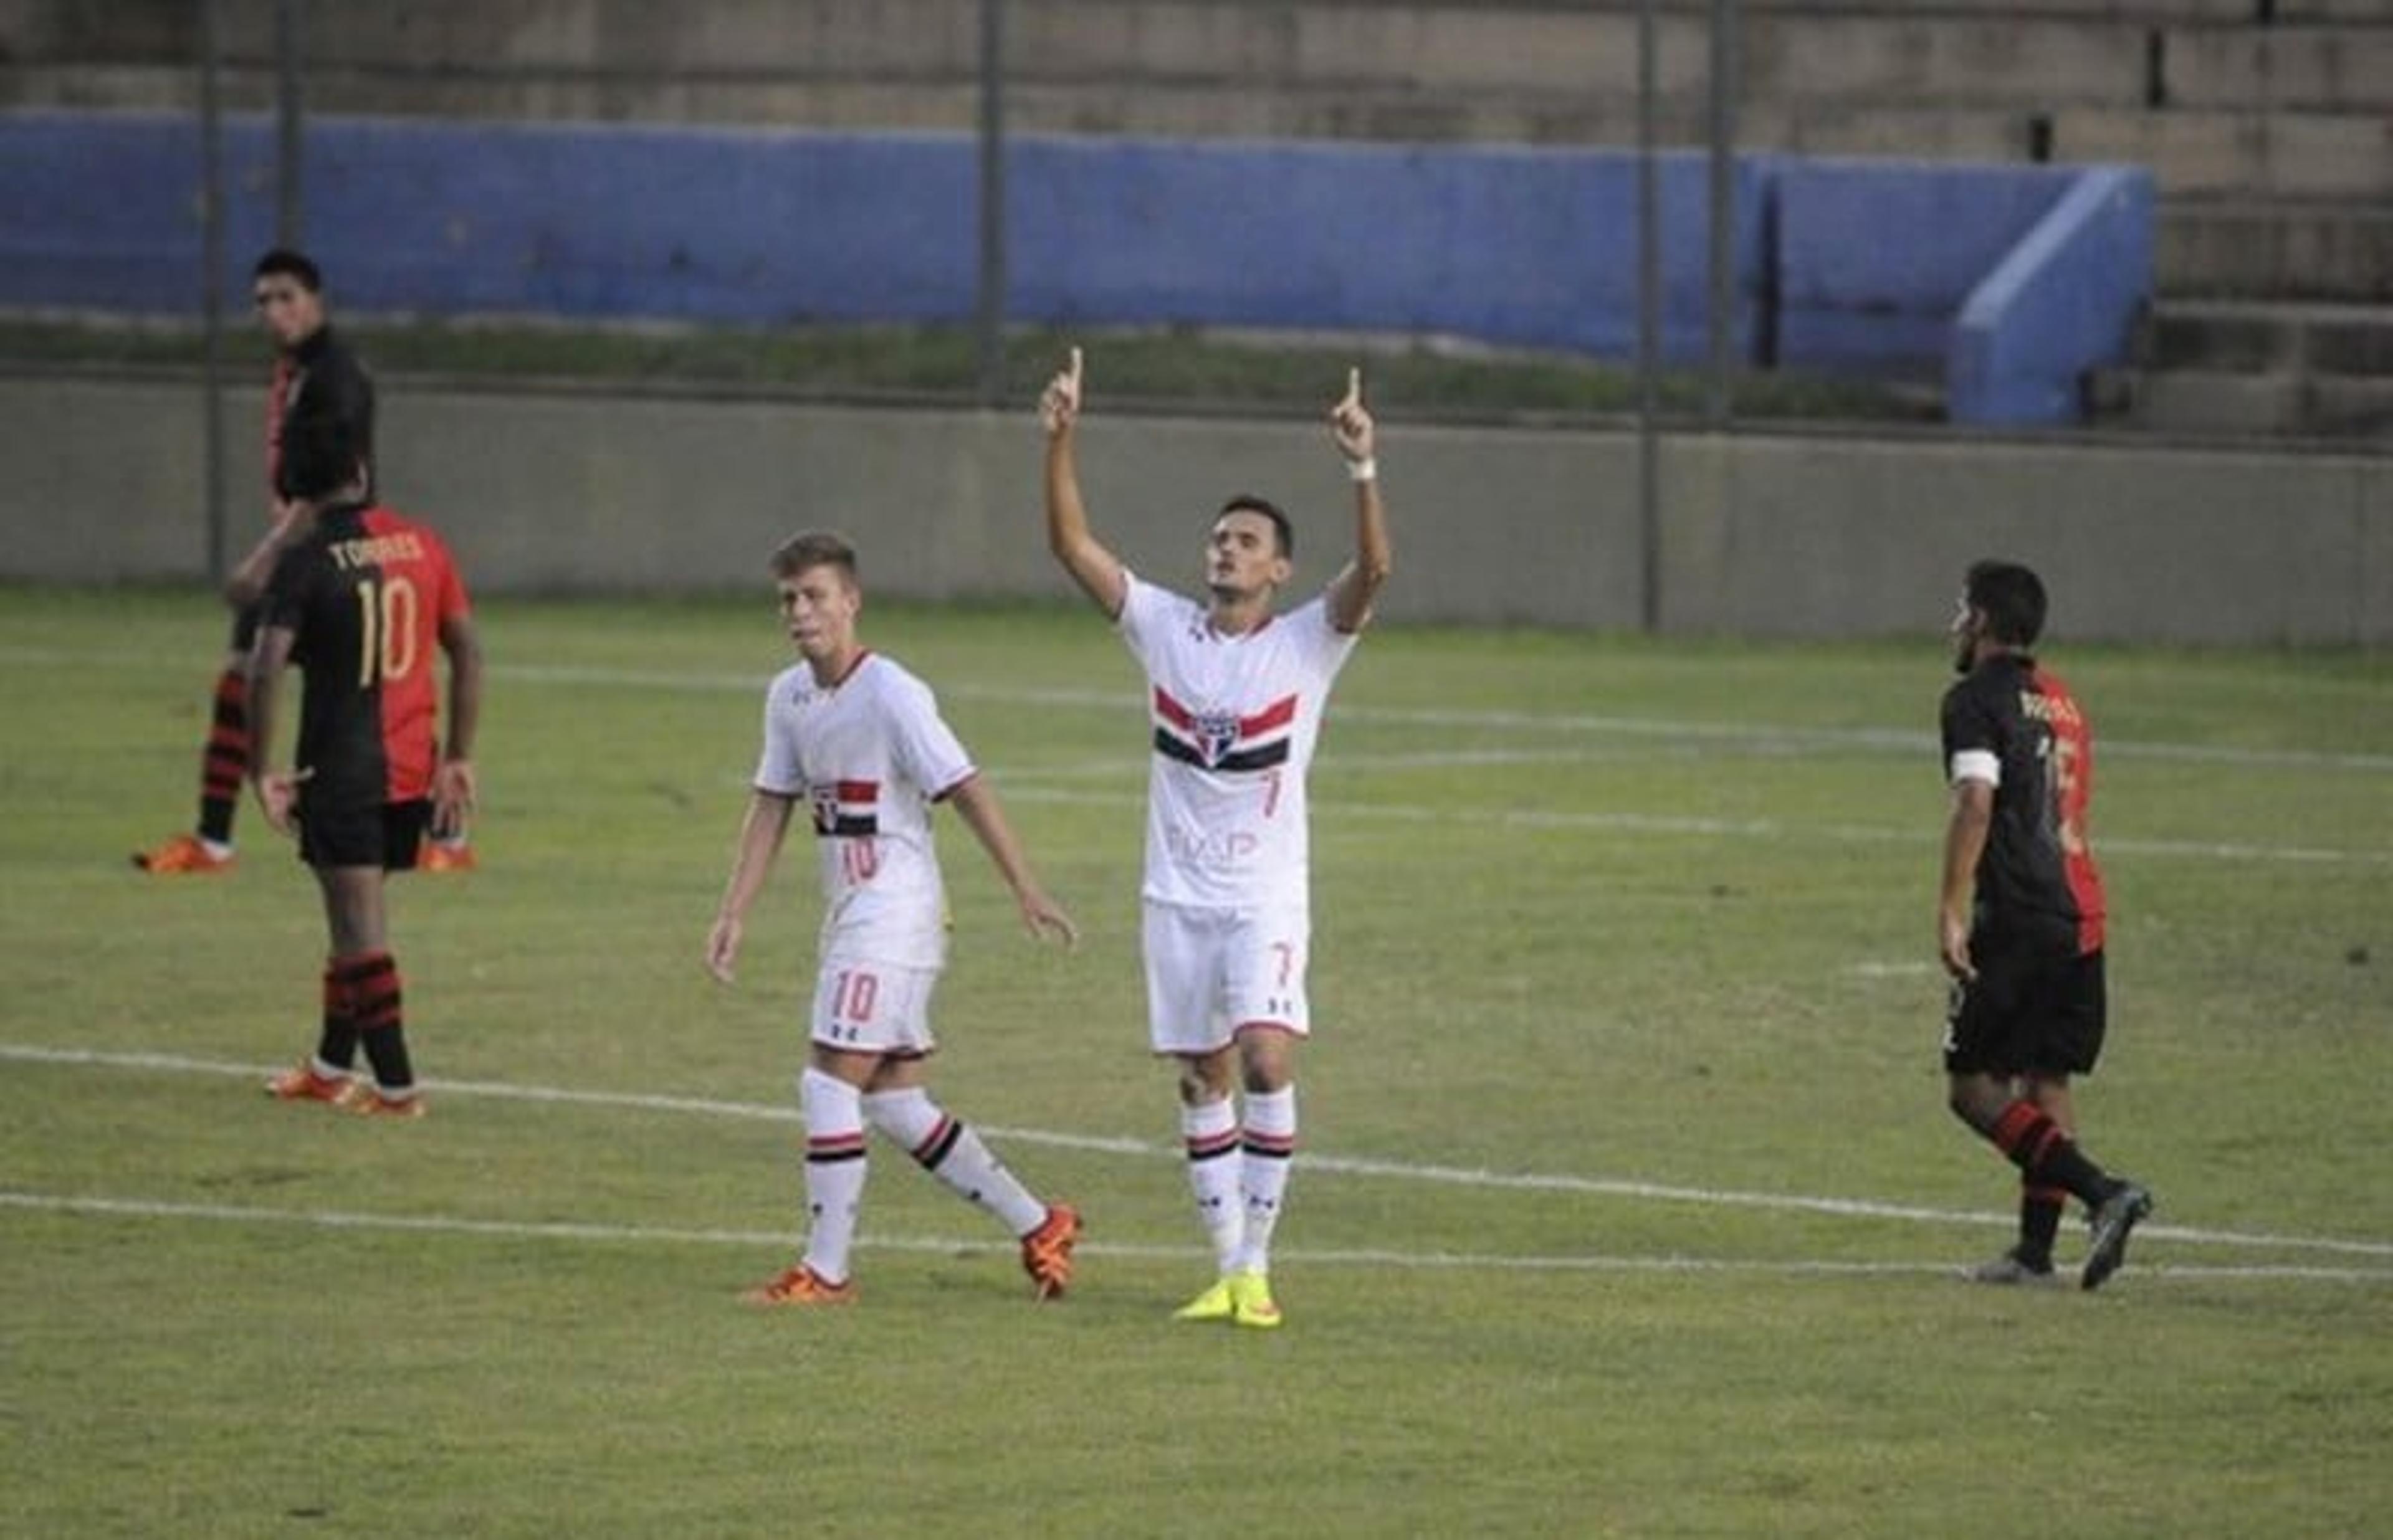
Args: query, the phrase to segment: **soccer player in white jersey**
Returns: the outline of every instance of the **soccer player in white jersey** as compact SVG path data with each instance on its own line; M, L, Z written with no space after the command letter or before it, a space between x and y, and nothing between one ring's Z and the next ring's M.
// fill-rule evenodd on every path
M1191 1185L1217 1261L1217 1279L1176 1316L1271 1329L1282 1321L1269 1281L1270 1249L1298 1137L1293 1049L1310 1031L1305 984L1310 933L1306 779L1328 693L1391 571L1391 548L1376 473L1373 420L1363 405L1358 370L1328 420L1354 488L1355 554L1320 595L1280 616L1275 601L1293 574L1292 535L1285 515L1259 496L1233 496L1213 521L1206 549L1207 599L1199 604L1141 581L1091 533L1076 472L1074 438L1081 405L1082 357L1078 348L1043 393L1046 527L1053 555L1118 630L1148 676L1152 745L1144 865L1143 941L1153 1050L1178 1062L1182 1123Z
M808 1064L799 1081L806 1137L804 1181L811 1221L801 1259L744 1298L757 1305L841 1305L857 1298L848 1262L867 1170L866 1125L879 1129L952 1190L996 1218L1020 1239L1023 1265L1040 1299L1057 1298L1069 1283L1081 1219L1073 1207L1035 1198L973 1131L934 1103L925 1086L925 1059L935 1049L928 1006L946 952L946 902L929 820L935 803L951 803L988 854L1034 937L1077 943L1075 923L1040 888L1001 809L920 679L858 640L861 594L854 549L838 535L809 531L787 541L771 558L786 630L803 659L773 681L765 703L763 749L728 881L706 944L705 964L721 982L731 983L746 915L775 864L795 808L805 804L817 841L824 901Z

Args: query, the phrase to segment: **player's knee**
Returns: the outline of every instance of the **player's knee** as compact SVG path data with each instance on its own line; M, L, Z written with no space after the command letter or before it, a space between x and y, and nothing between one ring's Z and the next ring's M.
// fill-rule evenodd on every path
M1224 1100L1232 1094L1232 1065L1226 1054L1202 1058L1186 1058L1182 1061L1179 1081L1180 1095L1183 1103L1192 1106Z
M1292 1058L1285 1039L1275 1033L1249 1033L1241 1039L1239 1065L1242 1087L1249 1094L1271 1094L1286 1089L1293 1080Z
M1996 1109L1989 1105L1990 1097L1984 1084L1976 1077L1954 1076L1948 1081L1947 1103L1949 1111L1974 1129L1987 1126Z

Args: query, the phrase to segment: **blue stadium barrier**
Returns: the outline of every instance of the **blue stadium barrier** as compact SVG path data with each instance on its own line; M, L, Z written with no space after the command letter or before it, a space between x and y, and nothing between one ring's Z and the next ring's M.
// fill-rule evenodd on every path
M1938 378L1943 374L1951 322L1974 287L2060 198L2073 175L2065 169L1837 159L1777 161L1773 185L1778 218L1778 354L1780 365L1825 371Z
M1495 343L1623 356L1635 350L1637 329L1636 159L1616 153L1501 148L1205 143L1028 137L1017 142L1009 168L1012 313L1050 322L1171 322L1452 333ZM1704 156L1673 152L1658 168L1665 276L1661 320L1667 356L1702 358L1708 335L1708 197ZM1763 276L1761 167L1746 163L1736 172L1736 337L1749 349L1757 322Z
M504 313L763 322L811 320L953 320L973 313L974 168L968 139L502 125L325 118L310 124L306 169L308 248L333 279L342 307L368 312ZM198 301L200 151L189 117L31 115L0 122L0 305L188 312ZM237 271L227 299L246 304L246 260L272 241L275 148L267 120L242 116L226 122L227 243Z
M818 320L943 321L976 310L976 148L968 137L457 124L326 118L311 124L305 168L310 250L336 281L343 307L372 312L523 313L765 323ZM1623 156L1535 150L1075 139L1022 136L1009 161L1009 315L1045 322L1195 323L1456 333L1492 342L1623 354L1635 337L1635 162ZM0 305L188 311L198 265L196 132L188 118L30 115L0 123ZM1703 158L1682 153L1661 167L1667 282L1664 344L1676 357L1700 357L1707 335L1707 202ZM242 260L270 239L274 146L265 119L228 120L229 248ZM1760 242L1749 232L1739 254L1740 337L1751 336L1762 280ZM1739 175L1740 229L1759 231L1762 177L1751 167Z
M2081 380L2086 371L2125 358L2140 312L2151 294L2155 188L2148 170L2099 166L2081 173L2060 201L1971 292L1955 320L1946 375L1947 409L1955 420L1987 424L2050 424L2075 421L2083 411Z
M310 124L305 189L309 240L345 310L371 313L521 314L751 323L961 320L976 309L975 146L970 137L319 118ZM1009 316L1058 324L1205 324L1456 334L1496 343L1628 357L1637 333L1636 156L1600 150L1022 137L1009 158ZM1734 167L1734 344L1743 358L1817 370L1944 375L1960 383L1954 413L2025 411L2015 389L1990 394L1953 351L1955 315L2059 203L2073 174L2061 170L1753 157ZM198 133L189 116L37 112L0 115L0 307L189 314L199 299ZM1970 345L2000 379L2060 365L2052 338L2075 291L2092 284L2107 315L2122 287L2148 286L2151 208L2148 195L2065 240L2056 235L1985 301L1991 333ZM1674 360L1703 358L1708 334L1706 163L1700 152L1660 156L1663 353ZM225 123L229 305L243 303L247 259L271 241L275 145L266 118L236 115ZM2126 273L2094 269L2132 256L2138 216L2147 259Z

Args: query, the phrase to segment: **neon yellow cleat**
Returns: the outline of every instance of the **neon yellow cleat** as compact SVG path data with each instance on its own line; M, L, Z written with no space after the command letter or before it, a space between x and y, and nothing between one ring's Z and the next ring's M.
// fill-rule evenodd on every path
M1231 1320L1236 1326L1256 1329L1275 1329L1282 1325L1282 1312L1271 1295L1267 1275L1261 1272L1249 1270L1233 1275L1227 1282L1232 1304Z
M1216 1282L1188 1303L1174 1312L1173 1320L1184 1322L1210 1322L1232 1319L1235 1309L1231 1278L1225 1277Z

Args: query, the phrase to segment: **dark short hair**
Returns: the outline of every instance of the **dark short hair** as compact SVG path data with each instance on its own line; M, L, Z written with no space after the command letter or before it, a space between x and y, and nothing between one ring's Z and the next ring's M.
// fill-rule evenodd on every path
M320 292L322 285L320 271L316 263L297 249L276 247L267 251L257 260L253 268L253 280L274 276L287 276L293 278L310 293Z
M1294 543L1292 527L1284 512L1266 499L1253 494L1239 493L1227 500L1217 514L1215 522L1236 512L1252 512L1263 516L1273 525L1280 556L1292 559Z
M2044 583L2031 568L2017 563L1992 559L1977 561L1968 568L1965 582L1965 599L1969 607L1985 614L1989 633L1998 642L2018 646L2032 646L2040 635L2046 617L2047 598Z
M809 530L793 535L774 551L768 566L776 580L788 579L817 567L830 566L840 568L852 583L857 579L858 566L855 546L844 537L830 531Z

